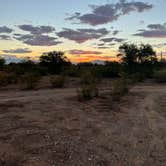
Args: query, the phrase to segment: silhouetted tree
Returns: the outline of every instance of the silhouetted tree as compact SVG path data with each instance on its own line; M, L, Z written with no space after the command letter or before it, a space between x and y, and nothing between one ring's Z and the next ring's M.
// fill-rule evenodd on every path
M137 72L141 72L147 75L150 75L153 71L154 66L155 68L155 62L156 64L157 60L156 54L151 45L147 44L142 44L138 47L137 45L133 44L124 44L120 46L119 49L120 54L116 55L119 57L121 57L121 60L124 65L125 69L128 74L136 73Z
M138 45L132 44L126 44L126 43L122 45L119 47L119 51L120 53L116 56L121 57L121 60L125 67L125 71L126 69L128 73L132 73L135 72L136 65L137 61L137 57L138 57L139 50L137 46Z
M151 76L153 74L155 67L156 69L157 64L157 60L156 53L153 49L151 45L147 44L146 45L142 44L139 48L138 58L138 62L140 65L139 69L141 70L139 71L143 73L147 76Z
M0 58L0 70L2 70L5 64L5 59L1 57Z
M137 59L138 57L138 62L142 64L146 62L152 62L153 63L157 61L156 53L153 49L151 45L147 44L146 45L142 44L141 45L139 49L138 55Z
M70 61L68 60L66 56L64 56L64 52L58 51L60 52L54 51L52 52L44 53L40 58L40 65L45 67L48 68L48 72L52 74L59 74L62 70L64 66L70 65Z

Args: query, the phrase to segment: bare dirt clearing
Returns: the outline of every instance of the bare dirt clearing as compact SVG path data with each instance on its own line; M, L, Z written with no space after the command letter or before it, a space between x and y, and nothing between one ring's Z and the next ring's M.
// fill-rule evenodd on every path
M138 166L144 166L148 165L161 166L166 166L166 85L146 84L140 84L132 89L128 96L125 96L120 103L112 107L108 97L101 97L87 102L81 103L76 100L76 89L71 88L52 90L24 91L1 91L0 96L0 124L1 128L0 133L0 165L5 166L93 166L127 166L131 165ZM109 91L105 88L105 92Z

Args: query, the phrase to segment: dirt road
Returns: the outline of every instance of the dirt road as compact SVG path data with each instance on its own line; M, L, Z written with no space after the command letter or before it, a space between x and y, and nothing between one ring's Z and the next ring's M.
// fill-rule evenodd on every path
M134 87L128 95L124 97L120 103L112 105L108 97L101 97L88 102L78 102L76 99L76 88L55 90L22 91L1 91L0 96L0 165L5 166L131 166L165 166L166 164L166 85L156 85L150 84L146 85L142 84ZM104 92L109 92L106 88Z

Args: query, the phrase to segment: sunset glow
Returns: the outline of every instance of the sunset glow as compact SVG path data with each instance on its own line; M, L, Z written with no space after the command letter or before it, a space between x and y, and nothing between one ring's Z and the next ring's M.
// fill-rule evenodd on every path
M105 61L118 61L116 55L118 52L118 46L125 42L138 44L143 43L150 43L159 55L162 51L164 57L166 53L166 15L165 10L166 4L166 0L134 0L136 1L126 0L105 1L95 0L90 1L86 0L82 1L74 0L69 1L65 0L58 1L54 0L43 1L41 0L37 1L15 0L14 1L7 0L1 1L0 12L1 10L0 39L0 55L4 57L16 58L29 57L36 60L42 53L55 50L58 51L64 51L66 56L73 62L86 62L98 60Z

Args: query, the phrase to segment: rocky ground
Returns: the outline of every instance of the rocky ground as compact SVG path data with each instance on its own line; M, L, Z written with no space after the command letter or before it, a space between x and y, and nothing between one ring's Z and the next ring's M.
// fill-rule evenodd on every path
M109 88L102 88L100 97L88 102L81 102L77 101L75 88L53 89L43 89L35 91L5 90L1 90L0 95L0 166L145 166L149 165L154 166L166 166L166 85L159 85L152 83L142 83L132 88L129 94L122 99L119 103L113 104L109 98Z

